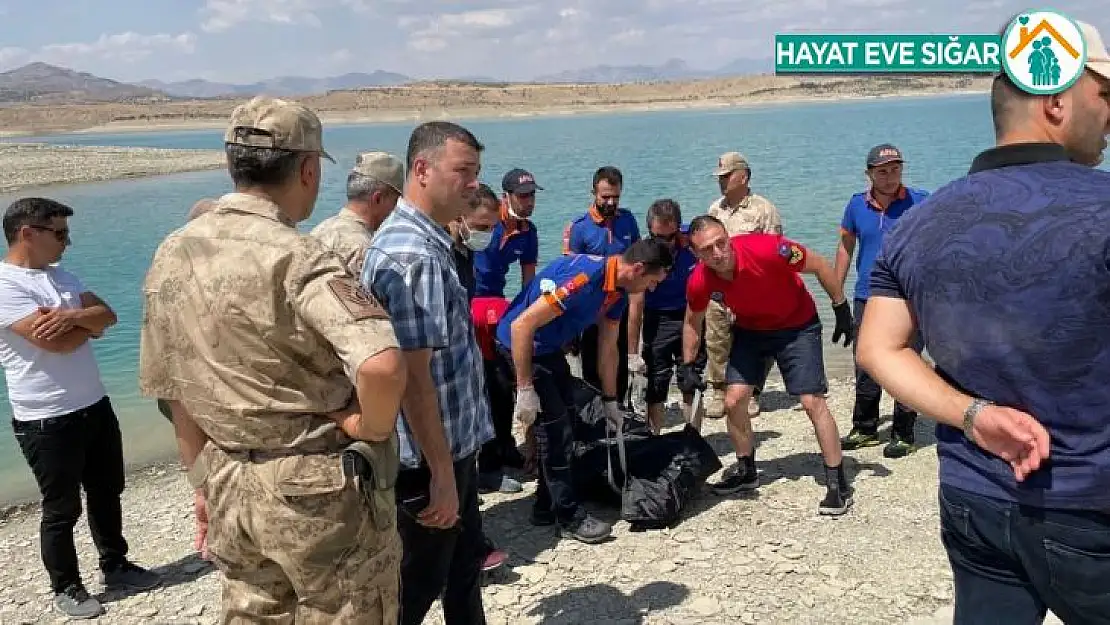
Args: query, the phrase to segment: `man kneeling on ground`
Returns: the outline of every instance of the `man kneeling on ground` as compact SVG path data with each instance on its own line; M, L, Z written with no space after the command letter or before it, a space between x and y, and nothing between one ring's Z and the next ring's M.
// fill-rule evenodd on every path
M577 499L572 479L574 405L570 370L563 348L591 325L598 324L598 365L604 409L611 429L617 430L623 426L623 414L618 405L616 378L617 374L619 321L627 306L627 294L651 290L664 279L673 262L673 254L663 242L642 239L617 256L567 255L548 264L512 302L497 327L497 345L513 362L517 385L515 415L526 427L538 419L536 430L540 466L537 493L532 514L533 525L559 525L561 536L592 544L605 540L611 533L611 525L588 515Z
M702 216L693 220L688 231L699 261L687 284L687 309L684 328L683 363L679 373L679 387L686 393L705 386L693 366L701 338L704 316L711 300L719 302L735 316L731 349L726 370L726 413L732 425L730 432L738 460L712 488L718 494L728 494L744 490L754 490L758 485L751 420L747 408L753 390L765 381L767 358L774 358L782 374L787 393L798 396L814 427L825 463L827 493L818 508L821 515L843 515L852 504L852 491L842 470L842 455L837 427L826 402L827 385L821 341L821 325L816 306L799 273L815 274L831 299L836 318L833 343L843 336L847 347L855 337L850 309L830 264L822 256L778 234L749 233L730 238L721 222L712 216Z

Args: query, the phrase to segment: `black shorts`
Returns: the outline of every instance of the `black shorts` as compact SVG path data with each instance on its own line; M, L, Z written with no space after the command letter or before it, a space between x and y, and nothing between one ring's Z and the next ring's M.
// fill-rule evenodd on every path
M815 316L811 322L800 328L783 330L757 331L734 327L732 345L726 370L726 383L762 387L767 374L766 361L770 357L775 360L782 375L787 393L794 395L824 394L829 390L823 362L822 327L819 317Z
M682 333L686 309L663 311L645 309L643 316L641 354L647 368L647 387L645 391L645 401L649 404L663 403L667 398L674 368L683 363L682 348ZM704 339L700 345L694 365L695 370L700 374L705 370L707 356Z

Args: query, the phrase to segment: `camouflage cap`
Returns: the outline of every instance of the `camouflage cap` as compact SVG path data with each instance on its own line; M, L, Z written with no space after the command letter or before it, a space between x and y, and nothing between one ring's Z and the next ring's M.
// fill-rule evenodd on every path
M305 106L295 102L262 96L257 96L235 108L231 115L224 139L226 144L278 149L300 152L314 152L334 163L334 159L322 148L322 125L317 115Z
M719 156L717 167L712 174L718 176L722 176L730 174L735 171L743 169L750 169L750 166L746 158L737 152L729 152Z
M377 151L360 153L356 158L352 171L386 184L393 188L398 194L402 194L404 183L404 164L398 157L385 152Z

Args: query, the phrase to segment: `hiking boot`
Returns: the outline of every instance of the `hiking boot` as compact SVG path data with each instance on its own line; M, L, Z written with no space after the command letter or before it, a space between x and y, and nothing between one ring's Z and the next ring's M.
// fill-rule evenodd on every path
M838 487L827 488L826 496L821 501L819 505L819 514L827 516L839 516L846 513L853 503L853 493L851 487L847 491L843 491Z
M144 591L152 589L161 583L161 576L125 560L121 565L109 571L104 572L104 584L106 588L114 590L123 590Z
M67 616L74 619L91 619L96 618L102 614L103 610L99 601L88 594L85 588L79 584L72 584L63 591L54 595L54 603L55 609Z
M560 525L560 533L562 537L576 540L588 544L598 544L611 536L612 526L587 514L581 519Z
M522 484L518 481L500 472L479 473L478 480L479 492L484 494L496 492L509 494L522 492L523 488Z
M533 507L530 517L530 521L531 525L539 527L546 526L550 526L555 524L557 520L555 513L550 510L541 509Z
M723 472L721 480L710 485L713 492L718 495L727 495L743 491L751 491L758 488L758 474L752 457L743 457Z
M850 451L879 445L880 443L876 432L868 432L854 426L847 436L842 439L841 444L843 450Z
M703 392L702 399L702 408L704 411L704 417L712 419L718 419L724 417L724 391L711 385Z
M883 449L883 457L891 459L902 458L917 450L912 436L907 437L892 433L891 440Z

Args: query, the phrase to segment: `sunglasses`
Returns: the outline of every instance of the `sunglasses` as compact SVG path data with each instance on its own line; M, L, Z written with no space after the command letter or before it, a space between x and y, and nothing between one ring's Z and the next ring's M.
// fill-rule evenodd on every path
M48 226L36 225L32 224L30 227L37 230L52 232L55 238L58 242L66 242L69 238L70 232L68 228L56 229Z

